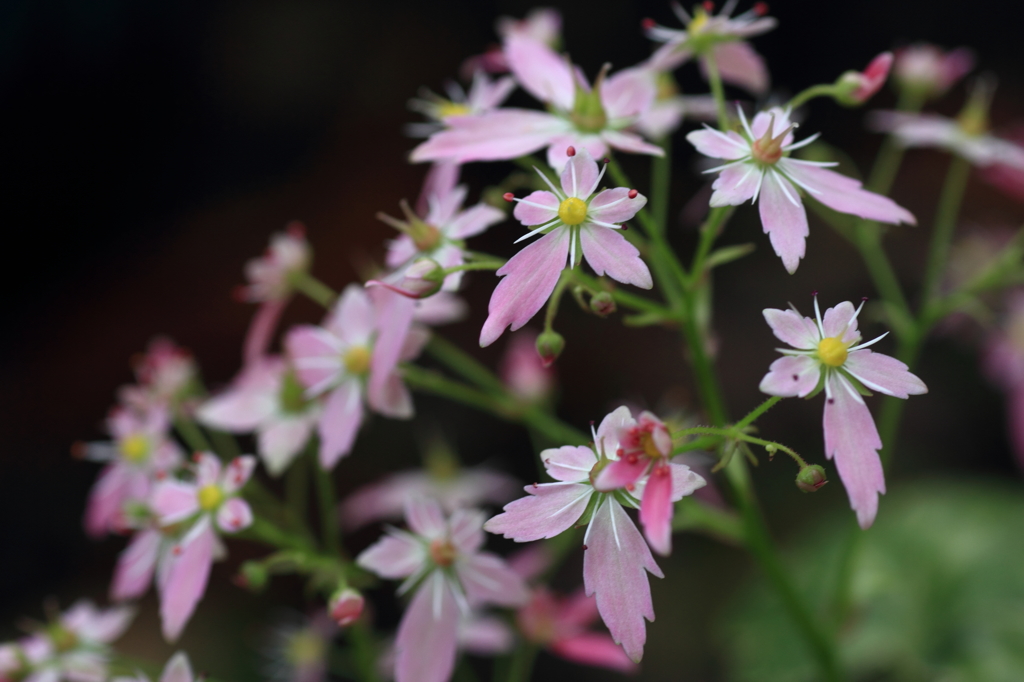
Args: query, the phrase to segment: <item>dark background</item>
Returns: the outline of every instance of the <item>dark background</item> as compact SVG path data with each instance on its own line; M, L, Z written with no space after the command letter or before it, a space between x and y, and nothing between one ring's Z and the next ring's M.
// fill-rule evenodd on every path
M236 371L251 307L230 300L244 266L291 218L304 221L317 254L313 272L336 289L356 278L360 264L379 256L390 230L372 217L380 210L397 215L397 200L417 195L423 171L404 162L413 142L401 135L402 124L419 119L404 106L422 85L439 91L465 58L494 42L493 21L501 13L522 17L531 5L519 2L169 2L8 0L0 5L0 146L4 268L0 268L5 323L0 362L0 636L14 636L16 617L41 617L40 601L55 594L64 607L80 594L102 599L120 540L90 543L79 522L97 466L69 458L71 442L102 438L101 421L118 385L131 381L128 359L156 333L166 333L196 352L209 385L221 385ZM755 40L781 93L790 93L865 65L879 51L917 40L976 48L980 66L1001 79L992 116L996 128L1024 120L1024 88L1019 31L1023 15L1016 3L871 2L780 2L770 7L781 27ZM750 209L741 209L723 241L756 243L755 256L719 271L716 304L723 376L734 413L758 401L757 384L775 352L759 310L791 301L807 310L815 288L826 305L874 293L851 249L813 219L807 257L795 277L785 275ZM930 474L1018 476L1003 435L1002 399L978 378L973 351L961 343L941 338L926 355L919 372L932 389L929 396L911 401L895 479ZM565 417L583 426L623 398L657 406L667 395L691 395L674 336L658 330L632 331L584 316L567 305L560 326L570 345L559 365ZM651 679L679 679L681 656L698 680L717 670L707 626L731 578L747 570L746 557L698 538L683 538L654 589L658 612L645 669ZM676 25L665 2L561 2L566 50L592 76L606 60L621 68L643 59L650 49L639 28L643 16ZM248 622L271 604L224 584L231 570L221 566L182 644L218 676L250 675L259 630ZM469 462L492 461L525 477L534 469L528 442L521 430L442 403L416 399L424 422L436 424ZM913 152L897 182L894 197L918 216L920 228L895 228L890 244L906 282L915 282L946 158L935 152ZM345 491L387 469L416 464L418 427L377 421L362 435L352 458L338 467ZM796 496L789 464L778 460L756 474L781 536L799 528L802 517L847 504L838 483L816 496ZM861 113L816 100L805 124L867 168L878 140L862 131ZM764 421L764 431L821 461L820 406L789 401ZM972 181L963 212L963 224L1020 225L1024 209L979 181ZM453 337L472 349L492 285L483 275L469 280L472 318L452 328ZM150 600L127 641L127 648L161 661L171 649L160 643ZM676 145L673 211L677 216L700 185L681 137ZM480 241L479 247L509 256L515 228L506 222ZM502 174L476 164L464 176L476 190ZM672 239L686 254L692 243L692 225L680 218ZM299 301L288 312L289 321L318 319L316 307ZM955 114L965 93L961 84L935 106ZM684 90L702 91L693 66L679 72ZM647 163L627 158L627 169L642 179ZM890 107L894 97L886 90L871 104ZM298 591L285 584L275 596L294 599ZM231 623L236 636L222 638L221 623ZM478 355L494 363L500 345ZM883 331L879 324L866 324L868 337ZM543 658L555 673L570 670ZM247 550L232 548L232 563Z

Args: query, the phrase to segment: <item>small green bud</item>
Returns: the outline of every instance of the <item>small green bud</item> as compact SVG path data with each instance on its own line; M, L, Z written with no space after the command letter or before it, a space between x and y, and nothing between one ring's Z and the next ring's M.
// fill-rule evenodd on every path
M614 300L610 293L606 292L599 292L591 297L590 302L590 308L592 312L601 317L605 317L615 312L617 308Z
M827 481L825 471L821 465L809 465L801 469L796 478L796 484L799 489L806 493L814 492L824 485Z
M536 342L537 351L544 367L550 367L559 356L564 349L565 343L564 337L553 330L548 330L539 335Z
M269 574L263 563L256 561L246 561L241 565L239 573L235 576L235 583L253 592L260 592L265 588L269 578Z

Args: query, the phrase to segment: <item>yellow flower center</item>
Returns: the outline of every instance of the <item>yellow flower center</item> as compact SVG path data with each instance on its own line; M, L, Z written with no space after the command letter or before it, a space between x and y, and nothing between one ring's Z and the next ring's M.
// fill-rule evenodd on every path
M209 484L199 489L197 497L200 507L205 511L211 511L217 508L223 500L224 496L220 488L214 484Z
M825 364L834 367L839 367L844 364L848 356L848 344L843 343L839 338L833 337L828 337L821 340L818 346L818 358Z
M687 29L691 35L700 33L707 26L709 19L709 15L702 8L698 8L695 13L693 18L687 27Z
M457 551L450 541L443 539L434 539L428 548L434 563L441 567L447 567L453 564L457 556Z
M139 463L145 460L149 453L150 448L148 439L144 436L139 434L134 434L120 441L120 451L124 458L130 462L135 463Z
M646 431L641 434L639 439L642 450L648 457L655 458L659 458L662 456L655 443L652 433Z
M345 351L343 357L343 361L346 369L349 373L358 375L365 374L370 367L371 355L370 351L364 346L354 346Z
M462 103L458 103L450 101L445 101L437 106L436 112L437 118L444 119L451 117L467 115L471 113L469 107Z
M587 213L587 204L582 200L575 197L569 197L561 202L558 212L559 218L567 225L573 226L581 224L586 219Z
M297 667L314 665L323 660L325 649L324 639L308 629L304 629L293 634L287 643L285 650L285 657L287 661Z

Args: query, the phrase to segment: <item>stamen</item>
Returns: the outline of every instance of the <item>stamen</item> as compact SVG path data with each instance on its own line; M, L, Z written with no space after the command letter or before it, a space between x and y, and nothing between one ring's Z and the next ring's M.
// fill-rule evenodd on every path
M644 30L650 30L656 26L656 22L652 19L648 17L641 20L641 25Z
M759 1L754 4L753 8L753 12L758 16L764 16L769 12L769 7L767 3L762 1Z
M515 198L514 194L510 192L508 192L503 195L503 199L506 201L511 203Z
M710 13L714 11L714 3L710 0L705 0L702 4L703 9L707 12Z
M635 189L630 189L628 193L628 197L631 199L635 199L638 195L638 191Z
M814 306L818 329L823 339L825 335L823 328L822 318L817 298L818 291L814 291L812 295L813 295L814 299Z
M568 157L573 157L576 155L576 151L574 147L573 146L569 146L566 152Z

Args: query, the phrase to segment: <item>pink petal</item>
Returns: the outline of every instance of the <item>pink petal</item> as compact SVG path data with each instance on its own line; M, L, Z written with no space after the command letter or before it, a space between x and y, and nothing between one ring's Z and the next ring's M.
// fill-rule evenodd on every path
M719 176L712 184L713 193L709 202L710 206L715 207L738 205L750 200L756 193L764 171L751 162L738 164L722 170Z
M432 164L428 172L415 206L417 215L423 216L427 214L430 196L442 196L451 192L458 183L461 166L457 161L441 160Z
M459 214L451 224L447 232L447 237L455 239L463 239L480 234L489 227L505 219L505 212L497 208L483 203L474 206Z
M794 187L784 178L775 171L765 171L759 202L760 214L764 231L769 234L774 251L782 260L785 267L790 274L795 272L805 252L806 245L805 240L809 233L806 213Z
M610 146L618 150L631 153L644 154L661 157L664 156L664 150L659 146L648 142L638 135L627 131L605 129L600 134L601 139Z
M599 618L596 600L591 596L586 595L585 591L581 588L565 599L559 605L559 609L556 617L560 630L573 631L586 627Z
M261 304L253 318L247 333L244 344L243 356L245 364L256 362L268 352L275 329L282 313L288 302L288 298L282 299L269 299Z
M758 139L771 129L773 136L777 136L791 125L791 111L775 106L767 110L758 112L750 123L750 127L754 138ZM791 130L783 140L784 146L792 144L795 138Z
M770 79L764 60L747 42L739 41L721 42L713 48L713 54L723 81L739 86L756 95L764 94L769 87Z
M634 454L625 458L612 461L602 469L594 481L594 488L600 492L607 492L626 487L637 482L637 480L645 474L650 466L652 460L645 456L638 456Z
M92 538L99 538L116 527L122 512L122 505L128 498L130 472L126 466L119 462L114 462L104 467L90 491L84 521L85 530Z
M626 673L632 673L637 670L637 666L626 654L620 646L615 643L609 635L596 633L582 633L573 636L559 639L551 643L549 647L552 652L561 657L579 664L607 668Z
M793 159L781 159L778 165L781 170L798 182L810 189L809 194L815 200L837 211L858 216L862 218L892 224L906 223L916 225L916 219L910 212L887 197L862 189L860 182L831 170Z
M907 365L895 358L874 352L869 349L863 349L849 353L843 368L857 379L869 389L900 398L927 393L927 387L917 376L909 372Z
M278 476L285 470L300 452L311 436L314 424L308 413L295 416L277 418L259 430L257 440L258 452L271 476Z
M341 355L343 346L339 338L324 328L311 325L300 325L289 330L284 339L284 345L293 365L296 377L305 388L322 387L331 387L343 373L343 363Z
M395 644L396 649L395 682L448 682L454 668L456 655L459 614L458 606L452 589L447 583L441 571L434 571L418 589L400 623Z
M448 534L453 545L462 554L472 554L478 551L484 544L485 536L482 528L487 516L482 511L459 508L453 511L448 522Z
M567 196L580 198L586 200L596 189L600 174L598 165L586 149L577 150L575 155L569 158L561 172L560 179L561 187Z
M514 331L525 325L544 304L552 292L567 261L571 233L566 227L560 227L521 250L497 271L497 275L505 275L492 294L488 308L488 317L481 331L480 344L483 348L494 342L508 326Z
M228 533L234 533L249 527L253 521L253 515L250 507L244 500L234 497L226 501L220 508L217 513L217 524L220 529Z
M597 442L594 446L598 452L603 452L612 457L619 449L619 433L636 425L629 408L625 406L621 406L605 416L597 430Z
M559 448L546 449L540 453L540 457L547 471L548 475L558 481L571 482L578 482L587 481L591 470L597 462L597 458L593 451L587 446L563 446Z
M879 493L885 494L884 474L878 452L882 444L869 410L845 379L833 372L828 380L832 397L826 401L823 420L826 456L835 460L838 471L849 496L851 507L856 513L860 526L865 529L871 526L877 513Z
M167 663L163 671L159 682L193 682L194 677L187 654L183 652L177 652Z
M510 70L524 89L542 102L553 104L564 111L572 110L575 97L575 87L573 75L568 61L542 42L524 35L511 35L504 44L504 53Z
M111 587L111 599L117 601L140 598L148 588L152 581L163 534L154 529L146 529L136 533L118 558Z
M517 202L512 215L524 225L531 226L545 224L558 217L558 212L560 205L560 200L551 192L544 190L537 190L524 198L522 202ZM539 204L535 206L530 204Z
M822 329L825 337L834 337L839 338L846 343L851 343L860 337L856 318L857 312L852 303L847 300L835 306L827 309L822 318Z
M505 621L497 617L482 617L473 613L471 617L460 619L458 638L459 648L463 651L482 656L493 656L508 652L513 646L515 642L515 635Z
M607 275L615 280L649 290L653 286L653 282L649 269L640 257L638 249L630 243L617 230L585 223L580 228L580 242L584 256L597 275Z
M655 562L645 541L618 502L607 497L595 513L588 529L584 559L584 582L587 595L596 594L598 609L615 642L621 644L629 658L636 662L641 661L646 635L644 619L654 622L654 612L646 570L658 577L664 576Z
M275 412L277 405L277 397L284 363L278 358L266 358L261 361L250 365L243 369L230 388L207 401L198 408L196 415L199 421L212 427L234 432L245 432L254 430L259 424Z
M225 470L221 486L225 494L231 494L241 489L250 478L256 466L257 461L256 458L250 455L244 455L235 458L229 463Z
M707 485L707 481L701 476L689 468L689 466L682 464L670 463L671 472L672 488L671 498L672 502L678 501L684 497L692 494L697 490Z
M550 141L546 154L547 163L555 172L560 174L570 158L567 154L568 147L572 147L578 152L585 149L592 158L603 158L607 153L608 149L601 135L590 133L582 133L573 129L565 134L554 136Z
M397 419L407 419L413 416L414 411L411 395L398 373L394 371L380 386L376 395L376 404L372 405L374 411L385 416Z
M324 327L328 329L348 345L356 344L361 345L366 344L377 327L378 323L378 312L365 288L355 284L350 284L345 287L334 308L325 320Z
M356 563L361 567L387 579L400 579L415 574L427 561L426 547L414 536L408 533L398 532L393 534L386 535L362 552L356 559Z
M762 314L777 338L787 344L797 349L808 350L816 349L821 339L819 331L814 321L792 310L765 309Z
M589 485L568 483L534 484L525 488L530 495L507 504L504 508L504 512L488 520L484 525L485 530L522 543L556 536L571 527L585 511L593 490Z
M370 374L367 389L368 402L371 408L384 414L393 414L400 410L400 393L396 393L394 373L411 324L415 308L415 301L382 288L376 288L369 294L378 312L378 333L371 360Z
M454 186L447 192L434 195L428 203L429 209L424 219L426 223L441 227L446 226L456 215L464 203L468 190L466 185Z
M771 395L785 397L804 397L816 388L820 379L820 362L816 359L809 356L784 356L775 360L770 367L769 371L761 381L759 388L762 392Z
M672 496L673 490L672 470L667 464L655 468L651 473L644 490L640 510L640 520L649 543L653 549L664 556L671 554L671 522L673 514Z
M169 525L187 518L198 511L197 490L194 485L174 480L166 480L156 484L150 503L151 509L162 525Z
M527 601L528 595L525 584L520 576L510 569L503 559L490 553L479 553L468 557L464 560L456 563L455 569L471 605L495 604L503 606L519 606Z
M443 510L439 502L433 499L419 498L414 498L406 501L405 510L405 518L411 530L418 535L427 538L439 538L447 534L448 526Z
M588 207L588 220L595 220L608 223L619 224L632 219L647 203L647 199L644 195L637 193L633 198L629 198L630 188L615 188L602 191L592 199Z
M654 75L647 69L635 67L619 71L606 79L601 90L601 100L607 115L611 119L631 118L640 115L651 107L655 99L657 92Z
M751 151L750 145L736 131L730 131L726 133L705 126L705 129L693 131L686 135L686 139L695 146L698 152L709 157L730 160L737 160L750 155Z
M863 103L879 91L887 79L894 60L893 52L883 52L874 58L860 75L861 83L851 95L858 102Z
M532 153L548 145L553 138L570 130L571 126L567 121L555 115L539 111L507 108L494 110L478 116L462 117L451 122L451 127L435 134L411 152L410 158L412 162L451 160L459 163L513 159Z
M213 553L216 540L208 517L203 517L173 551L166 578L163 582L160 597L160 612L163 632L165 639L172 642L176 640L195 609L205 590L213 560Z
M360 384L358 380L352 379L344 382L328 396L324 406L324 410L318 422L318 430L320 437L319 461L322 468L330 471L344 455L349 454L359 430L363 417L363 409Z
M221 463L217 456L209 452L201 452L195 454L195 486L200 488L207 485L216 485L220 483L221 475Z

